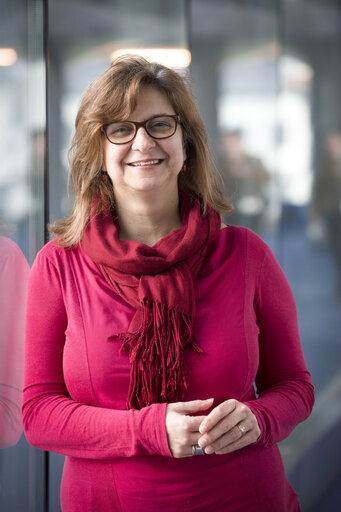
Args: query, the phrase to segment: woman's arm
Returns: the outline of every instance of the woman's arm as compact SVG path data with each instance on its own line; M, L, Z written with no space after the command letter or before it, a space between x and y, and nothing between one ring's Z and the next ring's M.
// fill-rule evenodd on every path
M269 248L253 233L248 230L248 261L247 276L256 276L256 282L251 278L248 284L250 288L249 292L254 299L254 305L259 331L259 365L256 380L258 398L244 402L229 399L215 407L199 427L202 436L197 442L209 453L228 453L251 444L266 445L278 442L288 436L295 426L309 416L314 402L314 391L304 359L299 335L295 302L288 283L278 263ZM251 309L247 314L252 315ZM259 268L259 261L263 262Z
M170 456L165 426L166 404L154 404L139 410L115 410L87 405L77 402L71 398L64 383L62 366L65 331L68 321L63 299L58 270L55 266L45 255L40 253L33 266L29 277L26 328L25 380L23 406L23 418L26 437L31 444L39 448L77 457L101 459L157 454Z
M278 442L286 438L298 423L306 419L311 412L314 401L314 389L305 362L299 335L295 302L290 287L284 274L271 251L267 247L260 273L255 298L255 305L260 332L259 337L259 355L260 361L256 381L258 398L244 403L248 405L257 418L261 434L256 444L266 445Z

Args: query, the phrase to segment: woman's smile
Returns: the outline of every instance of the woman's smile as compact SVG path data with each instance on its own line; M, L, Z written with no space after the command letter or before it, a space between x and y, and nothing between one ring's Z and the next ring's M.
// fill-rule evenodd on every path
M132 162L127 163L127 165L134 167L138 167L146 169L153 168L161 164L164 160L162 159L148 159L144 160L140 160Z

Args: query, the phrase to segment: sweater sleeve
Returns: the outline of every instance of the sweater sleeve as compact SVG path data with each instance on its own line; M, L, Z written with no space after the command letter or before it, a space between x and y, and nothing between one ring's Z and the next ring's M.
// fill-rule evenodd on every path
M295 301L287 280L272 252L267 246L260 271L255 293L255 307L259 329L259 366L256 378L257 399L245 402L256 416L262 433L255 444L261 445L269 445L280 441L287 437L297 424L306 419L311 412L314 401L314 390L309 373L306 366L300 341Z
M72 399L68 392L63 377L63 351L66 327L68 320L63 298L58 269L46 255L39 253L29 275L26 321L25 375L24 380L23 413L24 429L28 442L38 448L80 458L107 459L158 454L170 456L165 425L166 404L154 404L139 410L115 410L79 403Z

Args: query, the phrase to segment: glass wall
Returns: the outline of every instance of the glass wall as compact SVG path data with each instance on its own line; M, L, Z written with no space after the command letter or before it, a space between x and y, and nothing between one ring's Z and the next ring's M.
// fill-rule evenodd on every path
M277 10L274 2L228 2L218 0L209 5L206 1L192 2L191 31L191 44L193 59L192 72L196 81L200 105L211 139L211 144L215 154L217 166L224 180L226 197L235 205L235 213L223 220L227 223L244 225L265 236L269 236L277 231L281 208L280 193L281 189L276 158L276 138L279 127L278 110L278 63L279 51ZM211 22L207 23L209 17Z
M43 37L43 1L13 0L13 2L0 1L0 153L1 157L0 180L0 510L5 512L14 511L40 512L44 510L45 492L45 455L29 446L24 437L21 417L24 353L24 319L27 281L29 266L44 242L44 164L45 142L45 67Z
M307 360L317 392L316 404L312 415L283 446L287 468L301 495L302 504L307 511L337 510L341 505L340 464L341 445L339 435L341 424L341 366L340 326L341 322L341 100L340 96L341 78L339 63L341 58L341 5L338 0L306 2L284 2L280 15L282 34L283 55L281 61L281 96L285 99L286 111L291 113L292 124L299 124L295 133L299 143L295 154L281 155L282 166L291 167L291 188L296 188L299 192L296 200L286 198L282 218L283 262L297 299L301 332ZM279 149L283 154L283 149L291 135L287 130ZM300 181L296 186L298 172Z
M235 206L235 213L224 221L249 226L271 245L286 274L296 297L303 348L316 390L317 399L313 415L280 445L288 477L299 496L304 511L320 512L337 510L341 503L341 447L338 434L341 426L341 347L340 343L341 309L341 114L340 82L341 36L341 5L339 1L266 1L244 0L239 2L218 0L208 2L199 0L191 2L191 31L192 69L196 82L200 106L208 128L218 167L224 179L227 196Z
M225 223L245 225L257 232L273 249L289 280L296 298L304 352L316 389L317 400L312 416L280 445L288 477L299 496L303 512L329 512L339 509L341 502L340 428L341 424L341 343L341 98L341 5L339 0L164 0L31 0L0 0L0 152L1 156L0 185L0 504L0 511L60 512L59 489L63 457L30 448L23 435L20 414L23 367L24 306L27 274L37 252L47 239L45 224L66 214L72 201L67 192L68 165L67 152L72 137L75 116L83 91L92 79L107 68L115 51L167 48L190 49L192 61L190 67L198 104L208 130L217 168L223 177L226 196L236 207L233 215L224 219Z

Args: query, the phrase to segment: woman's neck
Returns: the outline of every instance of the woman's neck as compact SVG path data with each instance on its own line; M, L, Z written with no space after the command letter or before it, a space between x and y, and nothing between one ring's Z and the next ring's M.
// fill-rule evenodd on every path
M173 200L169 198L166 202L163 196L150 198L148 193L132 198L121 201L115 197L116 209L120 227L120 240L134 240L145 244L151 246L158 242L163 237L175 229L181 227L181 218L179 210L179 199L177 195Z

